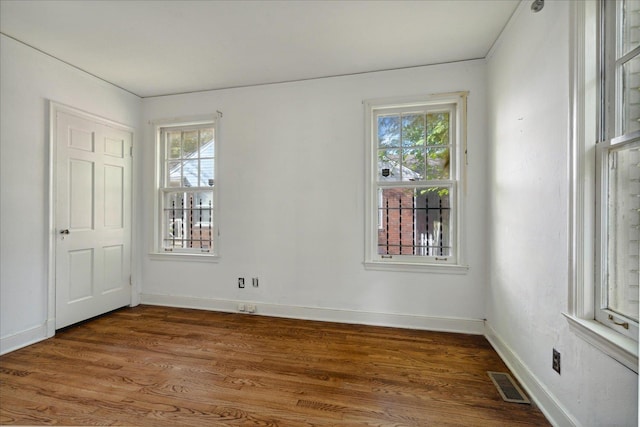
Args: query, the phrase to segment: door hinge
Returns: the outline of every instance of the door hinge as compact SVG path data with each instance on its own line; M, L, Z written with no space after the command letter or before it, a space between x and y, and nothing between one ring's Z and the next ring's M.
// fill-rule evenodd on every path
M131 144L130 149L130 156L133 157L133 147Z
M132 286L132 275L130 275L129 278L129 285Z

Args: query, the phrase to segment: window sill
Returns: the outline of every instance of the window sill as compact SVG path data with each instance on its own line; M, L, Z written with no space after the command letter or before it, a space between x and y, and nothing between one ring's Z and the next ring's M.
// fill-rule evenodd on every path
M594 320L582 319L569 314L563 313L569 323L571 330L578 336L628 368L638 374L638 342L619 334L607 327Z
M366 261L363 263L366 270L388 271L411 272L446 274L467 274L469 267L465 265L443 264L424 264L416 263L381 261Z
M220 257L216 255L206 254L183 253L169 252L167 253L153 252L148 255L151 260L162 261L173 261L208 262L215 263L219 262Z

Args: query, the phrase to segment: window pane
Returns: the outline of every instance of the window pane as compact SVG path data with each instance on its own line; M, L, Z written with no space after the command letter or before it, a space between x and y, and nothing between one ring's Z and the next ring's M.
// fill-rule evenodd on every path
M441 112L437 113L433 113L427 114L427 145L446 145L450 144L449 136L450 118L449 112Z
M200 143L201 147L208 143L208 142L212 142L214 138L214 129L212 128L203 128L205 129L200 129ZM208 156L206 157L210 157L212 156ZM202 154L199 155L203 156Z
M204 159L200 161L200 179L201 181L200 186L214 186L214 159Z
M621 56L629 52L640 44L640 0L624 0L621 4L621 31L620 33L622 38L620 41L619 51Z
M425 176L425 157L423 149L403 149L402 163L404 167L402 169L402 181L416 181L423 180Z
M212 130L205 129L201 134L200 143L199 153L199 157L204 158L204 157L209 158L213 158L215 151L215 143L213 138L213 134Z
M197 192L193 194L194 202L194 222L198 225L205 227L210 227L213 214L213 194L210 190L205 192Z
M453 252L452 243L450 189L445 187L427 187L423 188L391 188L379 189L378 202L378 215L380 223L378 230L378 255L409 255L446 257L451 256Z
M400 116L378 116L378 147L382 148L389 147L399 147L400 143Z
M167 157L171 159L176 159L181 157L181 132L167 132L167 142L168 150Z
M402 145L405 147L419 146L424 145L425 131L425 118L424 114L408 114L402 116Z
M634 131L640 130L640 56L636 56L627 62L623 64L622 75L622 88L623 92L622 97L622 134L627 134Z
M400 153L400 149L389 149L387 150L378 150L378 181L397 181L401 180Z
M450 175L450 152L449 148L427 148L427 162L426 179L430 180L445 179L449 179Z
M168 182L165 184L169 187L182 187L182 162L178 161L168 161L167 164L167 170Z
M200 186L199 175L199 164L198 160L187 160L183 162L183 187L196 187Z
M165 249L178 248L184 247L185 226L186 226L185 215L185 206L184 193L169 193L165 195L165 199L163 217L164 222L163 241L163 246Z
M182 136L183 140L183 158L192 158L197 157L199 137L199 132L196 130L192 131L187 131L183 132Z
M608 309L638 321L639 260L640 194L640 148L637 144L633 148L626 147L609 153L609 163L608 202L607 204L608 218L607 271Z

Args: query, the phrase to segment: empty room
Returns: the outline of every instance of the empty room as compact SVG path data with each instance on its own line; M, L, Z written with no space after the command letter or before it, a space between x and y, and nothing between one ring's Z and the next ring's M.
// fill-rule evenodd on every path
M640 205L640 2L630 0L220 1L120 1L0 0L0 425L413 426L637 426Z

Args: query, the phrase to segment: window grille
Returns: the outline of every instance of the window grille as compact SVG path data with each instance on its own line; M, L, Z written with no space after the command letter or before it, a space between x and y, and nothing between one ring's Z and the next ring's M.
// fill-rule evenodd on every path
M168 227L168 233L164 237L163 247L167 250L179 248L199 249L203 252L209 252L213 247L213 209L212 192L202 192L198 193L186 192L169 192L165 194L164 216L165 223Z
M382 199L379 207L381 223L378 235L378 254L383 255L409 255L443 257L448 257L452 255L452 248L450 224L451 203L447 188L411 188L405 189L391 188L379 189Z

